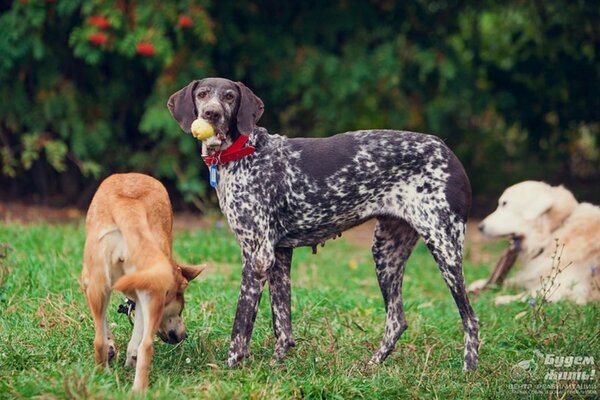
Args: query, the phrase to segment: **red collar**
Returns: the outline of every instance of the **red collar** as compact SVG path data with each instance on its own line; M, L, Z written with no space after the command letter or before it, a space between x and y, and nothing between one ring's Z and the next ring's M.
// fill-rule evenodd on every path
M250 145L243 147L249 139L249 135L240 134L233 144L225 150L219 152L214 155L209 155L203 156L203 160L207 166L216 165L220 165L243 158L244 157L251 154L255 152L255 147Z

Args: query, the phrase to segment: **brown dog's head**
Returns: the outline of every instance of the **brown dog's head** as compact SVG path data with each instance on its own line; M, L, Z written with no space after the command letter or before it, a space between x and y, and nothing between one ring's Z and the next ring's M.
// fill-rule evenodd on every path
M240 135L247 135L251 134L264 111L263 102L248 88L244 84L221 78L207 78L200 80L194 80L185 87L172 95L169 99L167 105L172 115L185 132L191 132L191 123L197 119L202 119L211 124L216 131L216 135L206 140L205 144L209 154L217 151L226 149Z
M148 294L151 313L160 316L160 322L158 326L157 334L165 343L176 344L187 338L186 330L181 316L185 303L184 294L189 282L198 276L206 267L205 265L192 266L180 265L173 265L172 275L165 266L156 266L123 276L114 284L113 289L120 291L137 302L144 301L138 297L138 293ZM135 308L140 308L137 303Z
M205 265L195 266L179 265L174 269L175 283L172 289L167 290L165 294L165 304L161 322L157 334L164 342L172 344L178 343L187 337L186 329L182 318L182 314L185 303L184 294L189 282L198 276L206 267Z

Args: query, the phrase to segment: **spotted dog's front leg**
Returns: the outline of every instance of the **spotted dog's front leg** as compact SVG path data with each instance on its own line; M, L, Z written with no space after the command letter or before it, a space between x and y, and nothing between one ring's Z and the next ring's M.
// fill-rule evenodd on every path
M273 357L273 360L278 361L284 358L290 348L295 345L292 333L291 308L291 288L290 273L293 248L277 248L275 254L275 262L272 268L268 272L269 286L274 332L277 340Z
M275 258L274 253L274 248L263 247L261 250L248 252L244 251L244 261L241 286L231 338L231 342L227 362L228 367L236 366L242 359L249 356L249 345L256 316L265 281L267 278L267 271L274 263Z

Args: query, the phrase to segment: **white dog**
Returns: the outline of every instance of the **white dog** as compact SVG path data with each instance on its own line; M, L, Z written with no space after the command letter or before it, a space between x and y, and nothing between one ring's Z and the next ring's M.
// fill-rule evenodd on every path
M518 258L522 267L514 277L505 281L507 285L522 288L527 292L514 296L500 296L495 301L499 304L534 296L545 290L547 300L552 301L566 299L582 304L594 300L600 300L600 207L587 203L578 203L570 191L561 186L554 187L542 182L532 181L525 181L512 186L505 190L498 202L498 208L481 222L479 229L488 237L512 237L519 241L521 249ZM487 280L479 280L470 285L470 290L477 290L485 286Z

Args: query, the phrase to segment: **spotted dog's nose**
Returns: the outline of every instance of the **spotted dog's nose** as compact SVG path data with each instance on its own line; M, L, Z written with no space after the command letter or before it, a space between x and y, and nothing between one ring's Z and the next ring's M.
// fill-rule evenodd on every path
M222 112L220 110L213 108L206 108L202 113L202 117L206 120L212 123L216 123L220 120L222 116Z

